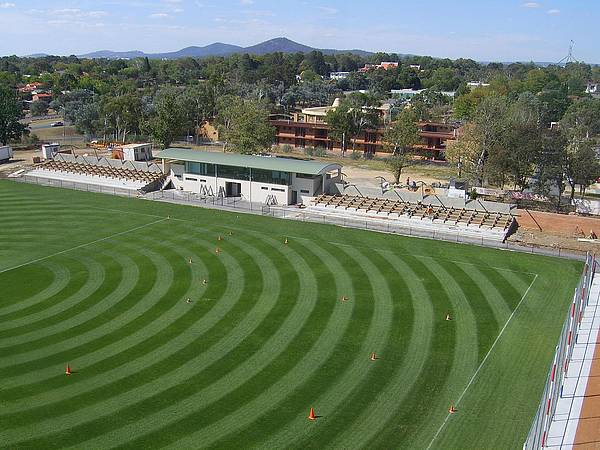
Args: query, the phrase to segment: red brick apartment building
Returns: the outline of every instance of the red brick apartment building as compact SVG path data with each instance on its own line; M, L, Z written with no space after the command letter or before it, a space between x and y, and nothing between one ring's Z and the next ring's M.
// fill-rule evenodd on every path
M300 148L310 147L323 148L330 150L341 150L341 145L337 142L332 141L328 136L328 126L324 119L327 111L332 107L304 108L301 113L294 113L289 119L273 118L270 123L276 128L276 145L289 145ZM415 146L419 154L437 159L444 159L444 151L446 147L446 141L456 139L457 127L451 124L447 124L431 122L419 122L422 144ZM355 150L369 154L386 152L382 140L384 130L381 128L376 130L366 130L356 139ZM352 149L352 143L348 141L348 148Z

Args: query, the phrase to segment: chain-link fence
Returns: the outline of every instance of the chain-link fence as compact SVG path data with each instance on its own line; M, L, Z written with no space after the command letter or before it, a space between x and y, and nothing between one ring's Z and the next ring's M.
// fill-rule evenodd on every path
M588 254L586 258L585 266L562 329L554 357L547 376L542 397L531 428L523 447L524 450L536 450L544 448L556 409L558 402L562 395L564 378L568 370L576 340L577 333L583 316L583 312L589 301L589 295L596 267L596 259Z

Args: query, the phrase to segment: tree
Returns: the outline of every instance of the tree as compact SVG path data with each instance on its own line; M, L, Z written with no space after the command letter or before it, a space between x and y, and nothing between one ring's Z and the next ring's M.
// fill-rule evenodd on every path
M572 141L567 147L567 158L565 171L571 190L570 200L572 202L574 198L576 185L580 186L580 193L583 197L588 186L600 177L600 163L597 156L594 143L591 139Z
M77 131L84 134L88 137L95 136L101 126L100 119L100 111L98 103L92 102L81 105L73 114L73 123L75 126Z
M508 103L506 97L490 96L484 98L479 105L474 115L473 122L475 125L474 131L479 135L477 139L480 145L480 153L477 162L477 184L482 186L486 172L486 164L489 157L493 152L502 146L509 125L505 119L507 116Z
M14 90L0 85L0 144L6 144L11 140L20 138L26 128L26 126L20 123L19 120L22 116L22 109L21 104Z
M212 90L207 84L203 84L193 86L185 90L182 95L182 102L187 120L190 125L195 127L196 132L194 133L198 139L197 133L202 123L206 120L213 116L215 108L215 101Z
M565 181L565 172L567 161L567 154L566 152L568 141L563 133L559 130L546 130L542 136L542 148L537 165L537 175L534 186L534 191L540 195L551 196L555 193L557 200L556 209L560 212L561 204L561 199L566 187Z
M542 130L540 126L540 103L538 97L528 92L521 95L516 102L511 103L507 108L506 124L501 147L494 153L490 155L490 159L496 159L499 164L495 165L498 173L503 173L501 169L505 167L516 187L520 187L521 191L528 187L529 180L533 176L542 147ZM498 158L494 158L497 154Z
M346 102L342 102L338 106L327 111L325 120L329 127L329 138L341 144L342 157L344 156L348 148L348 142L354 134L355 127L350 112L350 107Z
M475 124L470 123L461 128L457 139L448 141L445 153L446 160L452 164L456 165L458 172L458 177L473 180L477 179L477 165L481 152L481 137Z
M426 85L429 88L442 91L455 91L460 84L460 79L455 75L455 71L450 68L438 68L432 73L431 77L427 80Z
M420 140L419 130L416 115L411 110L403 110L398 116L396 121L391 124L386 130L383 139L384 145L392 151L392 155L386 160L386 164L392 173L396 184L400 181L402 170L410 164L412 160L412 149Z
M40 116L44 115L48 112L48 108L49 106L47 102L40 100L31 103L30 107L30 111L32 116Z
M348 114L349 114L353 125L352 130L352 148L355 150L356 140L361 133L368 129L374 129L378 127L380 120L380 113L377 107L379 106L379 102L377 98L371 95L359 93L357 94L352 94L343 100L349 105Z
M428 89L414 96L410 102L411 109L415 112L418 120L442 120L450 115L450 98L442 93Z
M483 88L476 88L469 92L456 97L453 106L454 116L459 119L471 120L474 116L478 107L484 99L493 93L489 89Z
M572 104L567 110L561 122L561 127L566 130L572 137L580 139L600 135L600 100L596 99L583 99Z
M220 137L225 141L225 150L229 149L239 153L251 154L258 153L270 148L274 141L275 131L273 127L269 124L269 112L265 105L260 102L252 100L243 101L235 97L228 97L229 102L221 100L217 117L217 123L219 127Z
M164 88L157 92L153 103L154 109L154 114L146 124L147 128L155 141L157 141L165 148L169 147L175 138L187 129L186 116L180 100L179 93L176 89L170 88Z

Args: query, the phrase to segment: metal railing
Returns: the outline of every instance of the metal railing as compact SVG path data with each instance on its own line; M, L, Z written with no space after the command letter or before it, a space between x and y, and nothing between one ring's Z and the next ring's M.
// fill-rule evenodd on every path
M548 372L541 400L528 435L523 446L523 450L537 450L545 447L558 402L562 395L564 380L568 370L576 340L577 333L583 316L583 312L589 301L590 290L596 268L596 259L588 254L585 261L584 270L576 290L560 335L553 360Z

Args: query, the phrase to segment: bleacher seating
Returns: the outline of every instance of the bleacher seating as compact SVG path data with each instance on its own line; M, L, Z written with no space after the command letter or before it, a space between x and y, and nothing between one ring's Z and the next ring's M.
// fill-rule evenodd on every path
M77 174L104 178L137 182L146 185L165 180L165 175L161 172L143 171L120 167L116 167L109 165L99 165L68 161L56 160L51 160L40 166L39 169L57 172Z
M462 225L470 227L487 228L493 230L508 230L514 220L514 216L510 214L463 208L456 208L430 204L407 202L408 201L345 195L335 195L321 194L313 200L313 204L335 209L350 209L361 210L367 213L372 212L389 216L393 214L400 216L404 215L413 219L428 220L449 225Z

